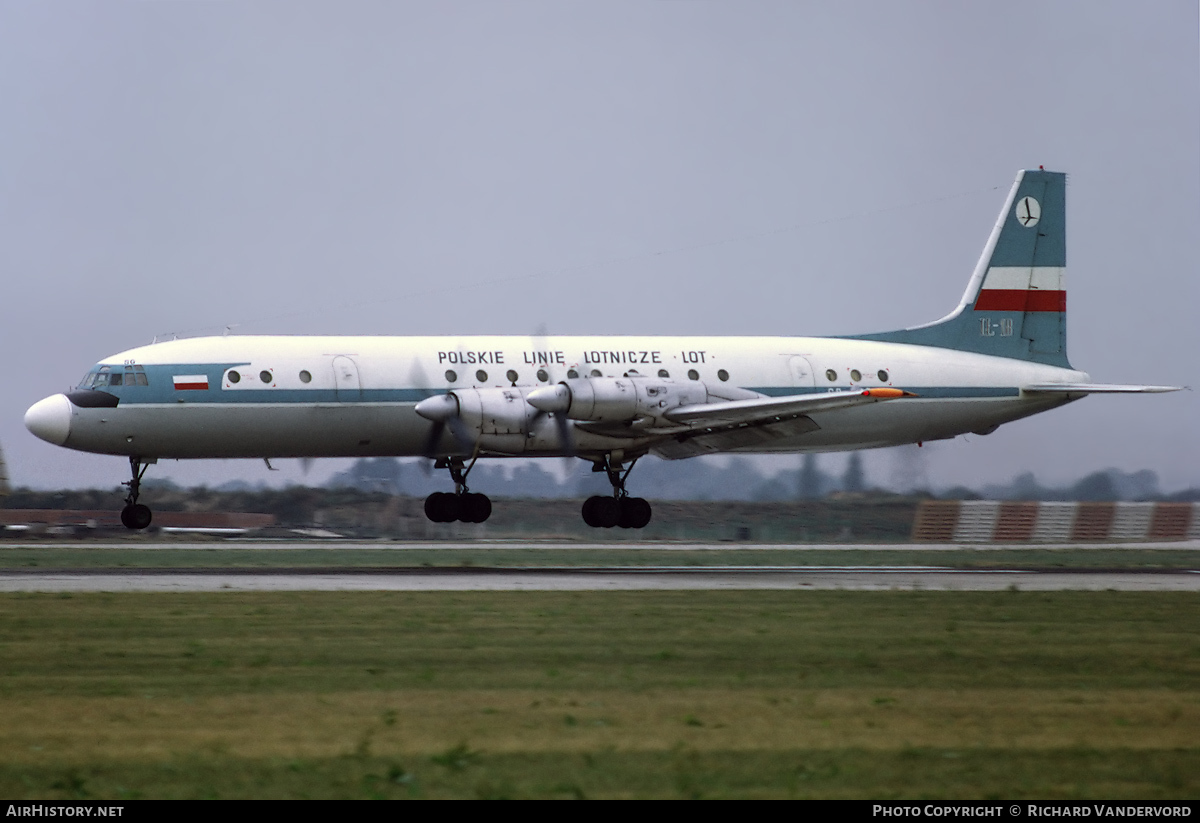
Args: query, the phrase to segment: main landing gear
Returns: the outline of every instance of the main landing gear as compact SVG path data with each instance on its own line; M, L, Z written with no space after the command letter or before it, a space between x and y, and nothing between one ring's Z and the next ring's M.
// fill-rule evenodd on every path
M465 478L476 461L465 467L461 458L450 458L436 462L435 468L448 468L455 485L455 493L435 492L428 496L424 503L424 510L428 519L434 522L447 523L457 521L472 523L481 523L489 519L492 509L492 503L486 495L478 493L469 493Z
M141 530L146 528L150 525L152 518L152 513L149 507L137 503L141 480L151 462L142 463L138 458L130 457L131 480L121 484L130 488L125 500L126 504L121 513L121 521L124 526L133 530Z
M610 457L606 456L603 461L595 464L593 471L605 471L613 488L613 497L594 496L587 499L582 506L582 518L589 527L610 528L615 527L640 529L648 525L652 517L652 509L646 499L628 496L625 487L625 482L637 461L632 461L623 473L619 463L614 464Z

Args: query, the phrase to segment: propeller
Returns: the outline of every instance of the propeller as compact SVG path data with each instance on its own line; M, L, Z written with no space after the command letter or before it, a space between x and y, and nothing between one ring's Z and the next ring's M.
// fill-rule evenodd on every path
M433 390L418 360L414 362L410 375L411 381L425 397L417 403L414 409L418 415L433 422L421 454L432 461L441 456L438 452L438 447L447 426L463 451L469 454L474 453L476 445L473 437L461 419L459 400L452 392L440 393Z
M526 400L536 411L534 418L535 422L545 415L552 417L558 432L559 446L571 463L570 458L576 456L572 433L571 422L566 414L570 407L572 399L571 390L562 383L535 389L526 395Z
M458 418L458 400L448 393L442 393L434 388L419 360L414 360L410 370L409 383L423 398L416 406L417 413L432 423L421 452L426 459L421 463L426 477L431 475L437 458L441 456L437 450L448 424L461 445L469 451L474 446ZM434 410L427 414L421 410ZM453 404L453 410L449 409L448 404Z
M432 422L428 437L422 452L426 458L432 460L438 458L437 447L448 424L453 420L457 420L459 412L459 406L458 399L452 394L442 394L428 397L416 404L415 410L418 415Z
M571 401L570 391L565 385L557 384L537 388L527 394L525 399L537 411L531 422L537 424L544 415L552 415L557 430L559 445L566 456L566 466L571 466L573 461L569 458L576 456L571 423L564 413L569 409ZM541 322L531 336L532 347L536 350L549 350L548 340L549 332L546 322Z

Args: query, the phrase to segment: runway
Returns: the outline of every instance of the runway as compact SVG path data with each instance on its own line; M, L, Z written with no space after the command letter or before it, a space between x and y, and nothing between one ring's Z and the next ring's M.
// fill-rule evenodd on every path
M170 569L116 573L109 570L8 570L0 572L0 592L206 592L235 591L535 591L738 590L977 591L1019 590L1024 591L1200 591L1200 571L1049 571L1009 570L968 571L929 567L720 567L532 568L445 568L314 570Z
M1200 540L1074 543L992 543L970 542L933 543L784 543L657 541L635 540L583 541L515 539L433 540L289 539L228 538L208 541L180 540L150 540L58 539L23 545L83 549L126 549L142 551L170 550L239 551L365 550L403 552L435 550L456 551L496 551L518 549L545 551L590 551L737 552L741 551L860 552L990 552L1078 550L1167 551L1200 551ZM11 540L0 547L17 547L23 544Z

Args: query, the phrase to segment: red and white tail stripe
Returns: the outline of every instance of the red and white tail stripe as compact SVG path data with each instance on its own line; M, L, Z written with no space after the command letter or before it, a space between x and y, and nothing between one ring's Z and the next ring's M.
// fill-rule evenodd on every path
M974 307L976 311L987 310L1034 312L1066 312L1066 275L1064 267L990 267L987 272Z

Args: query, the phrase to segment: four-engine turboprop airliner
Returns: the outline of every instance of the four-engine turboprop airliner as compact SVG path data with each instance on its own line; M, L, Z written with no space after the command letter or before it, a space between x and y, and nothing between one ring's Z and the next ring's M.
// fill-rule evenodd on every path
M608 475L614 494L585 501L582 516L590 526L640 528L651 520L650 503L625 491L633 463L648 453L672 460L713 453L811 452L892 446L994 431L998 426L1097 393L1171 391L1173 387L1100 385L1069 365L1065 344L1065 174L1034 170L1020 172L957 309L936 323L890 332L841 337L339 337L227 336L177 340L131 349L98 362L74 391L40 400L25 415L26 427L44 441L82 451L127 456L132 470L122 521L135 530L151 524L151 509L137 501L145 468L161 459L422 456L449 470L456 491L429 495L424 510L433 521L485 521L492 510L489 498L467 490L468 471L479 457L579 456Z

